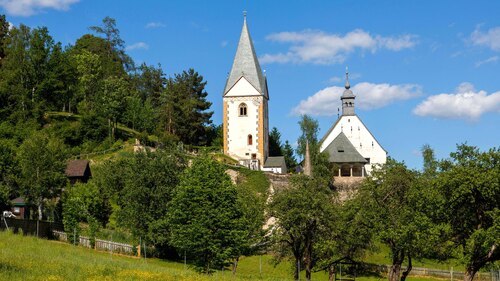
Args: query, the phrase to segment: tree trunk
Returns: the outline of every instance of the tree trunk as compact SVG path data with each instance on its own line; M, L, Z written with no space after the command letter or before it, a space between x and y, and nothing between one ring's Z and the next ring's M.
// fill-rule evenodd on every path
M42 200L40 200L40 202L38 204L38 220L42 220Z
M405 281L410 272L411 272L412 268L412 261L411 256L412 255L408 254L408 265L407 270L403 272L401 279L401 281Z
M335 275L336 271L335 264L334 266L333 264L328 267L329 281L334 281L335 279Z
M238 257L234 260L233 268L232 272L234 276L236 273L237 267L238 265L239 257Z
M300 258L295 257L297 258L295 258L295 262L294 269L295 267L294 274L294 280L299 280L300 263Z
M388 277L388 281L398 281L400 275L401 265L402 264L395 264L391 265Z
M111 138L111 121L108 117L108 137Z
M404 251L398 250L393 250L392 264L389 271L388 277L388 281L399 281L400 274L401 270L401 265L404 259L405 255L404 256Z
M466 270L466 271L464 275L464 281L471 281L473 280L475 275L477 271L470 267L469 266Z

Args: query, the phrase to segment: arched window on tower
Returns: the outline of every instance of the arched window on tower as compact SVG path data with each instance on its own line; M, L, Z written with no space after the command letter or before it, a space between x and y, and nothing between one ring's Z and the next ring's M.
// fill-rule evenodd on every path
M248 145L252 145L253 143L253 138L251 134L249 134L247 138L247 143Z
M245 103L241 103L239 106L239 116L247 116L247 105Z

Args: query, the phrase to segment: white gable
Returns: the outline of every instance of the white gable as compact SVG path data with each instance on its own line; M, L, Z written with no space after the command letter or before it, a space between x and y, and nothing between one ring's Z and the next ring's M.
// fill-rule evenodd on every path
M369 158L371 163L364 166L368 173L370 173L372 164L382 164L386 163L387 152L386 152L362 122L356 114L351 116L341 116L334 126L323 139L320 148L320 152L324 151L333 140L342 132L343 132L359 153L365 158Z
M256 90L256 89L246 78L242 76L230 90L226 93L224 97L228 97L247 96L262 96L262 94Z

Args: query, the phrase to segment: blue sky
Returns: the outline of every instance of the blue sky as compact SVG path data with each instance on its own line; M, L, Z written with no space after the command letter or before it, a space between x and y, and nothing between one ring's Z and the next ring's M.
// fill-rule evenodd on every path
M407 162L410 167L419 168L422 162L419 151L423 144L431 144L439 158L447 157L454 150L456 144L466 142L484 149L500 145L500 1L268 1L197 1L191 0L179 1L17 0L0 0L0 10L13 25L47 26L54 38L65 45L73 43L93 25L99 25L106 15L115 18L130 55L139 63L161 64L168 76L192 67L208 80L207 90L214 109L213 122L218 124L222 123L221 94L234 57L243 21L242 10L248 10L247 20L257 53L267 74L270 97L270 126L280 129L283 138L295 143L299 133L297 122L301 113L308 113L319 120L321 138L337 118L338 98L343 88L345 67L349 67L351 84L357 97L357 113L393 159Z

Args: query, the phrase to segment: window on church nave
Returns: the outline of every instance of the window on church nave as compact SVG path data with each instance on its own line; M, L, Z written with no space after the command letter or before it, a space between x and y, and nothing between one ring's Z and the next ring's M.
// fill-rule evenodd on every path
M239 116L247 116L247 105L245 103L241 103L239 106Z
M253 143L253 139L252 135L248 135L248 145L252 145Z

